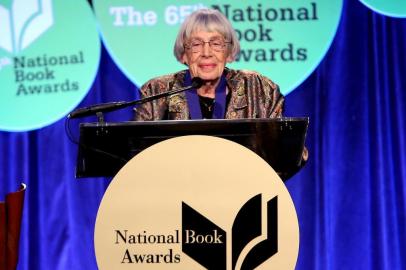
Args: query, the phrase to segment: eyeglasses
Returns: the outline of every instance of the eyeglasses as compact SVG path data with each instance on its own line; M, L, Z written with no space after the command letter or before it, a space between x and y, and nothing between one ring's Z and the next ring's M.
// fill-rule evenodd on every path
M197 53L203 51L204 46L207 42L208 43L210 48L215 51L217 51L219 52L224 50L225 46L232 42L223 41L225 40L217 39L211 40L206 42L202 40L196 39L197 40L193 40L189 43L185 45L185 48L190 49L193 53Z

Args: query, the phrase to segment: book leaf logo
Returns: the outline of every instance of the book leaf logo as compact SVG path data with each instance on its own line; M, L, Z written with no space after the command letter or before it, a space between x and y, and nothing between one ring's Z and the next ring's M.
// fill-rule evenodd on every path
M266 232L262 232L262 195L258 194L245 203L239 211L233 223L232 230L232 269L250 270L254 269L277 253L278 251L278 197L276 196L267 202L266 213ZM211 270L226 270L226 245L227 233L211 221L183 202L182 205L182 251L204 267Z
M53 25L52 0L13 0L9 9L1 5L0 6L0 47L9 52L14 53L19 53L31 44Z

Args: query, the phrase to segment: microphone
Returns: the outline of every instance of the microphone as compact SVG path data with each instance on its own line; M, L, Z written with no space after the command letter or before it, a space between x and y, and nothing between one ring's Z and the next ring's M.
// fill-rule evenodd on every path
M192 78L191 90L193 88L199 88L204 84L204 80L199 77L196 77Z
M133 105L139 105L150 101L182 92L195 88L199 88L203 85L204 81L199 77L194 77L192 80L192 85L188 86L151 96L142 99L131 101L122 101L105 103L92 105L87 107L79 108L69 113L67 117L70 119L76 118L83 117L95 114L99 112L108 112L124 108Z

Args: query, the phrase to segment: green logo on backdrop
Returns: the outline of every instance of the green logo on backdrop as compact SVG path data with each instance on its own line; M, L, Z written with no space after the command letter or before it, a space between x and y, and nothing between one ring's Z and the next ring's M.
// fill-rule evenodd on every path
M406 18L406 1L404 0L389 0L385 1L381 0L360 0L360 3L361 2L368 7L378 13L389 16L393 17Z
M0 98L0 130L13 131L25 131L43 127L56 121L73 109L86 95L95 77L100 57L100 42L95 21L90 7L85 0L29 0L15 1L0 1L0 79L1 83Z
M173 57L173 45L180 26L186 16L197 9L207 7L216 8L226 15L236 30L241 42L242 51L237 61L229 65L230 68L255 70L269 77L279 84L283 93L287 94L308 77L321 61L328 49L335 35L342 9L342 0L284 0L262 1L173 1L95 0L94 5L95 10L105 44L116 63L131 80L139 86L153 77L186 68Z

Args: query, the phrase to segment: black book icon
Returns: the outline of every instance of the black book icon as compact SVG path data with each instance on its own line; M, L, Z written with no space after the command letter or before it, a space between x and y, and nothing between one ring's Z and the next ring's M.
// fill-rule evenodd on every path
M182 251L204 267L210 270L226 270L226 246L227 232L188 205L182 202ZM239 211L233 223L232 230L232 269L236 270L236 264L244 248L253 240L263 235L261 226L262 222L261 206L262 200L260 193L246 202ZM250 270L254 269L278 252L278 197L276 196L267 202L267 230L265 239L261 241L251 248L243 259L240 270Z

